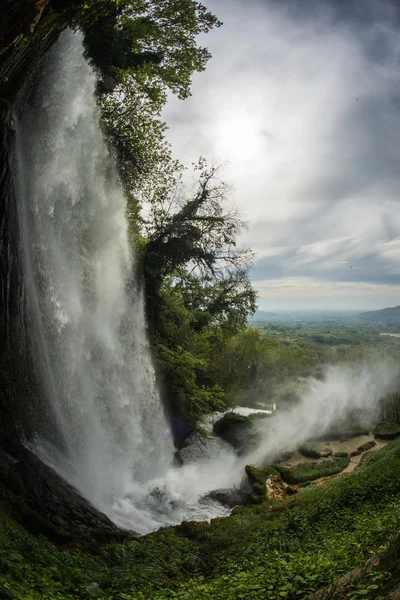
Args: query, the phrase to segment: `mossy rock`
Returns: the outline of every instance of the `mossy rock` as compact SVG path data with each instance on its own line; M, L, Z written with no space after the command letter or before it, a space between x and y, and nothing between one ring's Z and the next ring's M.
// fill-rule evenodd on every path
M349 463L349 457L341 457L337 458L330 458L316 462L304 462L292 467L288 467L280 465L275 465L285 483L292 485L302 484L308 481L312 481L321 477L327 477L341 472Z
M400 424L389 421L383 421L378 423L375 428L373 433L376 438L393 440L400 437Z
M371 440L361 445L357 448L358 451L363 452L367 451L376 446L376 442L375 440Z
M213 429L214 434L220 437L232 445L237 450L241 451L243 450L254 442L257 436L254 420L246 416L237 414L233 412L228 412L214 424Z
M318 459L321 457L321 453L319 451L304 444L300 446L299 445L298 451L304 456L308 458L311 458Z
M359 456L362 452L363 451L357 450L350 452L350 457L352 457Z
M333 454L334 457L339 458L347 458L349 456L348 452L340 451L338 451Z
M270 466L263 468L258 468L248 464L245 468L246 473L251 490L251 495L250 499L251 503L258 504L266 499L266 482L269 477L274 476L281 477L276 467L274 466Z

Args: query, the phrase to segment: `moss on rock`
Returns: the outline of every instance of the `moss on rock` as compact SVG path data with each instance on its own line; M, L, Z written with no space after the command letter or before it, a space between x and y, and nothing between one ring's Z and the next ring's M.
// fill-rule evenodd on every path
M357 448L358 451L363 452L367 451L376 446L376 442L375 440L371 440L361 445Z
M321 457L321 453L317 450L304 444L300 446L299 445L298 451L304 456L310 458L318 459Z
M374 437L382 439L389 439L391 440L400 437L400 424L389 421L382 421L377 424L374 430Z
M273 476L278 476L280 479L280 475L275 466L270 466L263 468L258 468L248 464L245 468L246 473L251 490L251 502L257 504L263 502L266 498L266 485L267 479Z
M214 424L213 429L214 434L220 437L232 445L236 450L241 451L252 445L257 437L256 426L255 428L254 420L249 417L232 412L228 412Z

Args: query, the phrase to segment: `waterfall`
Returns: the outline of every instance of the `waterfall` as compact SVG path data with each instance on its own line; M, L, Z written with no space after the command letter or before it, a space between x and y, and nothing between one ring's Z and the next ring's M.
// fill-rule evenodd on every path
M175 523L190 515L208 519L211 509L199 513L198 496L193 490L193 482L199 476L186 477L188 493L182 490L183 473L171 466L174 448L157 389L146 334L143 298L134 276L134 260L127 234L124 196L118 182L114 160L103 138L99 124L99 111L94 97L95 77L84 57L81 35L65 31L48 59L33 99L17 121L18 182L29 320L38 372L42 381L53 425L29 442L37 454L71 483L96 507L122 526L144 532L166 523ZM212 507L211 514L223 514L222 508Z

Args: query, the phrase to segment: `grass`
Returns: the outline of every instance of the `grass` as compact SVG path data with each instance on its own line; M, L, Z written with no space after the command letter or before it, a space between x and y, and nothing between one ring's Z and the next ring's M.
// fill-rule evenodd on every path
M234 600L244 598L259 600L302 600L358 566L363 565L371 553L383 551L394 532L400 530L400 479L395 475L400 469L400 440L396 440L380 451L373 454L367 463L351 474L329 481L324 486L309 486L290 499L236 509L230 518L216 519L211 523L185 523L178 527L165 529L138 540L90 546L76 544L61 550L41 536L33 536L5 514L0 522L0 598L13 598L19 600L68 600L74 598L106 600L178 599L183 600ZM384 566L358 583L365 586L362 596L356 588L348 591L359 595L335 596L358 599L376 599L382 583L379 579L385 571Z
M347 467L350 461L348 457L336 457L313 463L309 462L300 463L296 466L290 467L279 465L275 465L276 470L278 471L285 482L289 484L298 484L312 481L321 477L326 477L340 472Z

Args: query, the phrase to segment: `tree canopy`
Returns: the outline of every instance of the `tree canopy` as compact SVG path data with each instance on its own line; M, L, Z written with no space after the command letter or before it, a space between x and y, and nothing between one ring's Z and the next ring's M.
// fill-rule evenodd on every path
M54 0L52 5L55 12L68 26L81 29L84 33L87 56L102 78L105 91L110 91L116 83L123 83L131 77L137 78L139 83L145 78L153 91L164 92L167 87L181 98L189 97L192 74L196 71L203 71L210 57L209 50L197 44L197 36L201 33L207 33L213 28L223 24L203 4L194 0L86 0L74 0L67 4L61 0Z
M171 189L163 187L157 189L148 200L147 218L144 224L144 229L147 240L143 263L147 279L152 281L155 288L159 287L163 279L183 267L198 275L211 277L216 280L224 278L227 274L240 270L245 273L253 257L250 250L237 248L237 237L245 225L237 210L229 201L229 187L219 178L219 166L210 166L201 158L196 168L198 175L197 184L193 196L188 196L185 187L180 183Z

